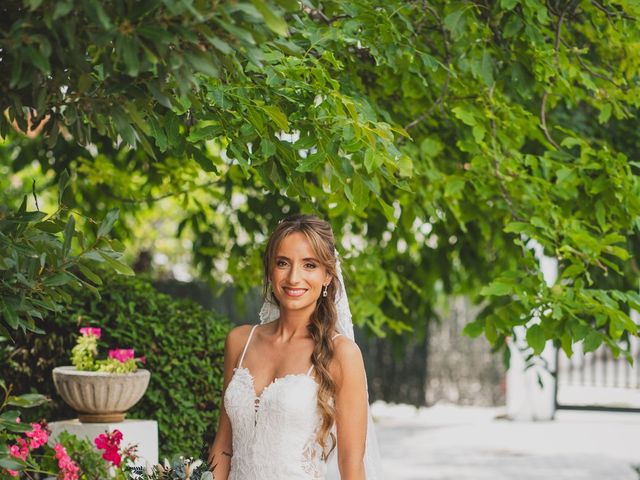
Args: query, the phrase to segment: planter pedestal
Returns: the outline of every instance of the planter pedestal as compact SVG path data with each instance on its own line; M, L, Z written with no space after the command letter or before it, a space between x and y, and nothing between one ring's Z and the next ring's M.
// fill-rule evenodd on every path
M122 447L126 447L130 444L137 444L139 457L135 464L144 467L145 463L154 464L158 464L158 425L156 421L152 420L142 420L128 419L121 422L89 423L83 423L77 419L52 422L48 424L51 431L49 443L52 447L61 431L66 431L80 438L89 440L94 445L93 440L102 433L111 432L116 429L122 432L123 438L120 444Z
M139 369L135 372L121 374L115 373L88 371L78 371L74 366L63 366L54 368L52 373L56 389L65 402L78 412L80 421L86 423L107 423L120 422L124 420L126 411L133 407L143 396L148 386L150 378L150 371L143 369Z

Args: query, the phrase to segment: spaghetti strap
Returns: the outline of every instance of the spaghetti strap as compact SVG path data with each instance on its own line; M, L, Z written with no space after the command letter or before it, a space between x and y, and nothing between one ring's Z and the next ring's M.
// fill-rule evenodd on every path
M310 368L308 370L306 374L308 376L310 375L314 367L313 363ZM332 337L332 341L333 340L337 337L343 335L339 333L338 333Z
M241 356L238 365L238 367L242 367L242 363L249 344L251 340L254 331L258 325L257 324L252 327L252 328L246 342Z

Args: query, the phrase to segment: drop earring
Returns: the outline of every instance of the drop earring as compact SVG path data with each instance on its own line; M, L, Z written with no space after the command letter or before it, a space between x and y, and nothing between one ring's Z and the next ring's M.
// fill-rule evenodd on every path
M323 285L322 295L323 297L327 297L328 293L328 285Z

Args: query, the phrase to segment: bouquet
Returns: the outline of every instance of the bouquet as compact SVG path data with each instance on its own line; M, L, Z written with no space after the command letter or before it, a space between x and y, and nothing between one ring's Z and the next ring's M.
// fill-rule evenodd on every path
M130 480L214 480L213 473L206 468L206 463L201 460L193 460L193 458L186 458L181 456L171 462L165 458L163 464L149 465L145 467L132 467L129 474Z

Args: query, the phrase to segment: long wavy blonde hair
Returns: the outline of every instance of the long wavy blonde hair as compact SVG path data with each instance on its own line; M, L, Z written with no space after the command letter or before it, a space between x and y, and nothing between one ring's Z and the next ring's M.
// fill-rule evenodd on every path
M266 301L273 301L277 304L277 300L270 292L270 279L274 268L277 251L282 239L295 232L303 233L311 245L315 255L332 279L327 287L327 297L320 296L310 319L308 330L314 342L314 347L311 357L319 384L317 404L321 413L322 422L318 434L318 441L323 450L324 461L336 446L336 439L331 430L335 420L335 409L332 401L336 392L336 385L329 372L329 365L334 355L332 337L337 321L336 305L334 301L338 287L336 268L335 241L332 229L329 223L313 215L292 215L282 220L276 227L269 238L263 259L264 269L264 295Z

